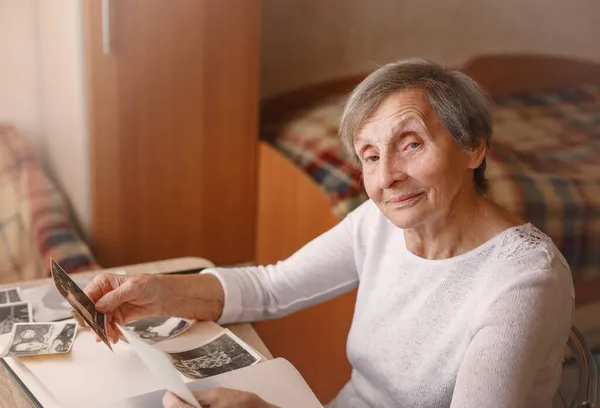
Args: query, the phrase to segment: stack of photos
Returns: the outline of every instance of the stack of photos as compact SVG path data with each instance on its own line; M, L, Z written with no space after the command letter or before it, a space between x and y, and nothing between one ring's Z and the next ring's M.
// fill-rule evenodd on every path
M12 288L0 291L0 335L10 335L10 341L4 343L4 350L0 349L0 357L16 357L47 354L65 353L70 351L77 329L77 323L34 323L31 303L23 301L20 288Z
M22 301L20 288L12 288L0 291L0 305L6 305L12 303L17 303Z
M27 323L32 321L32 312L30 303L22 301L19 288L13 288L0 291L0 335L12 332L14 324L19 323Z

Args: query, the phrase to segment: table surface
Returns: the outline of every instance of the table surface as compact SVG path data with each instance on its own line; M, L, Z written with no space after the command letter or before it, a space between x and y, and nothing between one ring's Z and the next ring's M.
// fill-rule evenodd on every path
M86 277L93 276L101 272L109 272L128 275L132 274L145 273L156 274L214 266L210 261L200 258L180 258L156 262L99 270L71 275L74 277ZM3 365L0 365L0 408L34 408L33 404ZM235 325L226 326L239 337L250 345L266 358L272 358L270 353L250 324L235 324ZM5 289L11 287L19 287L22 289L52 283L50 278L36 280L5 285L0 285L0 289Z

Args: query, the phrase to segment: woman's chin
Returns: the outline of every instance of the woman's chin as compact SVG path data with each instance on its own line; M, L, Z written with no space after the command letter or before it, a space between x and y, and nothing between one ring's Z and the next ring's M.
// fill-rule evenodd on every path
M410 229L415 226L422 223L425 218L426 218L422 208L419 206L404 207L391 205L387 205L382 211L387 218L397 227L401 229Z
M397 227L404 230L411 229L417 225L422 223L422 217L415 211L399 211L397 212L392 212L387 214L391 222Z
M392 223L398 228L404 230L408 230L412 228L417 223L412 222L409 220L399 220L391 219Z

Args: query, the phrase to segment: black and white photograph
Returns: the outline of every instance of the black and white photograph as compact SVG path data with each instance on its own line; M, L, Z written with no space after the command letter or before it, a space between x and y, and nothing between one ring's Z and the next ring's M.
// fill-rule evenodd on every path
M70 351L74 342L77 330L77 323L27 323L25 324L15 324L10 344L3 357L19 357L36 355L55 354L62 354Z
M260 356L246 346L231 333L229 331L225 331L205 344L197 348L188 351L175 353L168 353L174 365L184 376L194 379L200 379L224 373L252 365L260 361Z
M4 305L14 303L22 302L22 300L20 294L20 289L18 288L10 288L12 289L0 290L0 305Z
M14 323L27 323L32 321L31 316L32 316L31 305L25 301L20 303L16 303L0 306L0 335L12 332Z
M69 303L73 308L79 318L98 335L99 338L112 350L110 343L106 334L106 326L104 314L96 311L95 305L83 291L55 261L51 259L51 272L54 283L59 292Z
M192 323L190 320L173 317L156 316L137 320L129 323L124 326L128 329L131 330L148 343L152 345L176 336L180 334L190 327Z
M42 285L24 289L20 291L20 295L23 300L31 303L33 312L33 321L42 322L50 322L62 320L72 317L72 312L73 308L70 304L58 291L55 284L51 283L46 285ZM92 280L91 278L83 278L79 277L73 280L78 287L83 288L87 286Z

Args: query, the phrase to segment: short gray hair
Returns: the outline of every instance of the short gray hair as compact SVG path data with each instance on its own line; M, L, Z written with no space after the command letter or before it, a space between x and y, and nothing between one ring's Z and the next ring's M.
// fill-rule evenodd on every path
M354 139L367 118L374 112L387 97L394 93L411 88L424 89L428 94L429 100L441 123L459 146L466 150L474 149L484 140L488 149L492 134L492 124L489 110L490 100L474 80L458 70L450 69L424 59L409 59L385 65L374 71L353 90L348 99L340 122L340 136L345 148L354 159L358 160L354 150ZM489 189L485 178L486 158L474 172L474 185L477 192L484 193Z

